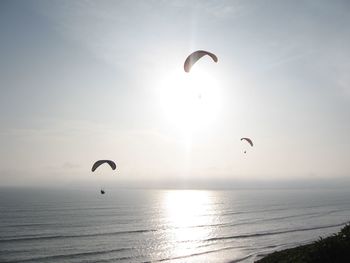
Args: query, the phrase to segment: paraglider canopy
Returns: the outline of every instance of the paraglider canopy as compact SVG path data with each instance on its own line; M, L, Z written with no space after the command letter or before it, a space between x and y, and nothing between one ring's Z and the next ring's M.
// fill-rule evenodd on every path
M92 167L91 171L93 172L101 165L105 163L109 164L109 166L113 169L111 170L115 170L116 169L116 165L113 161L109 160L99 160L95 162Z
M204 56L206 55L210 56L213 60L214 62L218 62L218 59L216 55L207 51L202 50L198 50L190 54L186 59L184 63L184 68L185 72L189 73L191 69L194 64L200 59Z
M245 140L246 141L253 147L253 143L251 139L250 138L246 138L245 137L241 138L241 141Z

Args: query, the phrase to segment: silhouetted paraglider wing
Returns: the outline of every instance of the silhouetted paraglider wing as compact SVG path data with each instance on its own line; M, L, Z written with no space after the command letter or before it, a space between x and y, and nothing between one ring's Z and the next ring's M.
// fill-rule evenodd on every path
M204 56L206 55L210 56L213 60L214 62L218 62L218 59L216 55L207 51L202 50L198 50L189 55L186 59L184 64L184 68L185 72L190 72L191 69L194 64L200 59Z
M253 143L251 139L249 138L241 138L241 142L243 140L247 141L253 148Z
M92 173L93 172L101 165L105 163L109 164L109 166L113 169L111 170L115 170L116 169L116 165L113 161L109 160L100 160L96 161L93 165L91 171L92 169Z

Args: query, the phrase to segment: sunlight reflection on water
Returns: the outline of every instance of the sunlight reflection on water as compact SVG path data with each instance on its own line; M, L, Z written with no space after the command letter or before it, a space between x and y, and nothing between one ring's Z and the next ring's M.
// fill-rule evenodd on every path
M212 235L213 228L201 227L213 224L215 219L212 212L213 206L210 191L187 190L185 191L167 191L164 195L163 202L164 210L164 217L170 229L167 233L167 238L170 244L175 244L171 251L169 251L169 256L174 257L191 254L203 244L199 243ZM198 245L193 246L194 242Z

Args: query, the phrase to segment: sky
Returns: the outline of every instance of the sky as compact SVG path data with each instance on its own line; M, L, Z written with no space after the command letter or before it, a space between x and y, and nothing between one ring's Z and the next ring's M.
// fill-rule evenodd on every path
M331 181L350 182L350 77L348 73L350 69L350 5L348 1L279 1L275 0L249 1L154 1L5 1L0 2L0 186L55 185L87 184L108 181L117 185L144 185L191 186L202 185L237 186L252 183L268 186L281 181L327 182ZM195 50L207 50L216 54L219 60L216 64L207 57L201 59L189 74L183 71L183 63L188 55ZM112 172L105 166L92 175L91 166L97 159L111 159L117 163L117 171ZM247 136L254 141L254 148L239 140Z

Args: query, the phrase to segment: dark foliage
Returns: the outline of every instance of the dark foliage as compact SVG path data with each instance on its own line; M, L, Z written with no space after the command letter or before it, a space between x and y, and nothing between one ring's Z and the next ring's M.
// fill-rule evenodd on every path
M350 262L350 224L348 224L337 234L335 234L326 238L321 238L313 243L306 245L301 246L294 248L275 252L256 262L263 263L317 263L337 263Z

